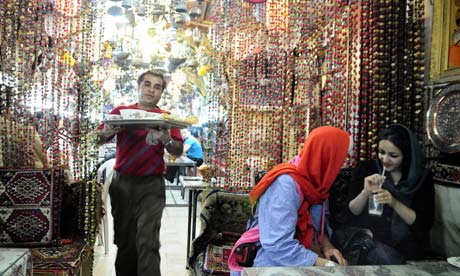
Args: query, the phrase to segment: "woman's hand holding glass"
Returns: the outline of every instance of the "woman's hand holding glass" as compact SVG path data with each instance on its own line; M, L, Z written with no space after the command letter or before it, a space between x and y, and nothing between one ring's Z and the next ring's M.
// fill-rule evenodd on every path
M382 175L374 174L365 178L364 183L364 189L368 197L368 211L370 215L382 216L383 211L383 202L378 198L381 198L381 194L383 190L381 189L382 185L385 180L384 172Z
M393 206L394 200L394 199L391 193L387 190L381 188L384 181L385 181L386 177L379 174L373 174L373 175L366 177L364 181L364 188L369 195L372 194L376 194L376 199L378 203L384 204L388 204L389 206Z
M368 195L375 193L377 193L380 189L381 191L381 187L386 178L386 177L379 174L374 174L369 176L364 179L364 189Z
M377 193L376 198L377 202L381 204L388 204L389 206L393 206L394 201L395 202L393 197L391 193L387 190L383 189L379 189L374 193Z

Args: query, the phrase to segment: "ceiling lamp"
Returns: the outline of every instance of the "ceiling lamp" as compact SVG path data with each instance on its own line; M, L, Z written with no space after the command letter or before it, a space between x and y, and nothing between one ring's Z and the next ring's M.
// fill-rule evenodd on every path
M158 4L155 4L152 11L152 15L157 16L163 15L164 13L164 7L161 5L157 3Z
M175 13L173 16L172 21L172 25L176 28L182 28L186 23L190 21L188 14L184 13Z
M141 6L140 4L137 8L137 15L140 16L141 16L141 17L146 15L146 8L145 6L141 4Z
M124 8L128 9L132 8L133 2L133 0L123 0L122 5L120 5Z
M132 9L126 9L124 13L124 15L130 26L131 25L133 28L136 25L134 12L133 11Z
M167 67L168 67L169 72L173 72L181 65L186 61L186 58L181 58L169 57L168 60L169 62Z
M107 11L108 14L112 16L121 16L123 13L123 11L121 7L117 6L111 6Z
M186 6L184 0L179 0L177 4L175 6L175 11L180 13L184 13L188 11Z
M197 5L192 8L189 13L191 20L195 20L200 18L202 16L203 10L202 12L201 4L203 0L198 0L197 3Z

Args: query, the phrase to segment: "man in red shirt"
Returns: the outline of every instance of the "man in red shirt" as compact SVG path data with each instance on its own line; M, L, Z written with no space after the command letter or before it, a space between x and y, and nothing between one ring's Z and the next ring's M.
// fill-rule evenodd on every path
M118 248L115 266L117 276L151 275L160 275L160 242L159 238L162 213L165 206L165 185L164 174L165 166L163 158L165 149L174 156L181 156L183 149L183 141L179 129L132 129L116 127L103 123L99 128L99 144L109 142L116 134L116 161L114 167L115 171L109 191L114 222L114 242ZM127 106L118 106L111 111L110 115L119 115L121 109L138 109L156 113L167 113L157 106L166 85L163 75L152 71L146 71L138 77L139 103ZM153 137L154 143L149 143L145 140L149 134L149 141Z

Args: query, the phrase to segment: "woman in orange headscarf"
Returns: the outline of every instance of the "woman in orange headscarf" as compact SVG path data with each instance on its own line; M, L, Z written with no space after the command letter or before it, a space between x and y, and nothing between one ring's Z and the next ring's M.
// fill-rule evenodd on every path
M252 266L258 267L265 266L289 266L336 265L331 260L332 256L338 264L345 265L346 261L341 254L329 241L324 232L324 216L325 202L329 195L329 190L344 162L350 142L348 133L340 129L326 126L314 129L307 138L299 155L297 164L283 163L275 167L265 175L250 194L250 201L256 208L254 220L249 223L249 229L258 229L258 240L260 245ZM232 275L238 275L239 269L235 269L234 262L228 264L232 270ZM238 241L231 253L237 252ZM313 248L319 248L319 252Z

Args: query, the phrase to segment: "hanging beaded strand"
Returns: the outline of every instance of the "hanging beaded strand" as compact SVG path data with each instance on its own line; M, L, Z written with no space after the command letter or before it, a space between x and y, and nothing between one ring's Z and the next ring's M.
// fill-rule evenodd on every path
M361 7L358 2L352 2L349 7L350 8L349 17L350 23L349 46L350 55L349 64L350 72L351 76L349 77L351 93L351 101L349 115L349 131L353 138L354 144L353 153L350 162L350 166L355 166L358 160L359 136L359 119L360 115L359 112L360 90L360 80L361 82L360 73L360 56L361 50L360 43L357 41L360 34L360 25L362 13L361 12Z

